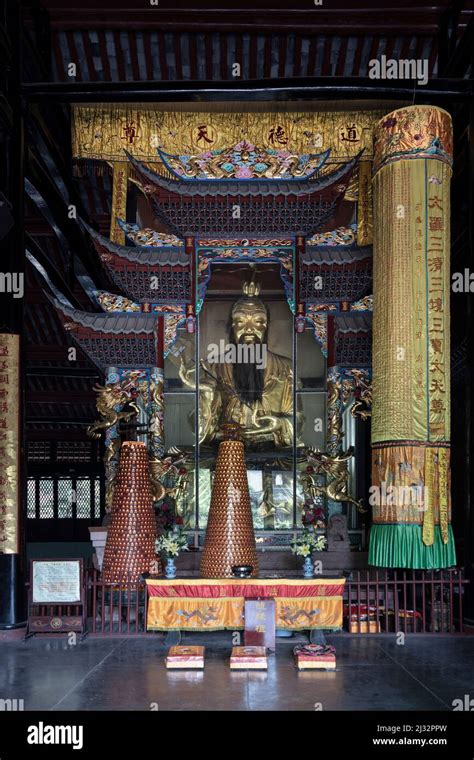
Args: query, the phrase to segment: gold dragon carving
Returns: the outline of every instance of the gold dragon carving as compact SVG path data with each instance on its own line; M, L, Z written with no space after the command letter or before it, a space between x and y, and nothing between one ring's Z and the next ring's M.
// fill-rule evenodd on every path
M96 406L101 419L91 424L87 429L87 435L94 440L98 440L102 433L106 433L120 422L128 422L139 415L139 408L131 396L132 383L128 379L124 383L119 382L103 386L96 384L93 389L97 393ZM105 498L106 512L111 512L117 462L121 444L120 436L117 432L117 436L111 438L107 443L104 458L104 464L106 479L106 489Z
M311 448L307 449L308 462L313 465L317 474L325 474L331 481L325 485L318 484L311 473L304 473L302 480L305 490L314 497L317 494L322 494L328 499L337 502L347 502L352 504L362 513L367 511L363 506L363 502L355 500L349 493L347 464L355 452L352 446L346 452L342 452L332 456Z
M97 398L96 402L97 410L102 419L91 424L87 429L88 436L96 440L100 438L101 432L105 432L112 427L122 421L127 423L134 417L139 415L139 409L135 402L131 399L130 393L125 386L118 383L113 385L101 386L96 384L93 389L97 394ZM125 405L127 407L119 411L114 407Z
M189 473L184 469L183 474L179 465L184 465L187 457L178 449L172 448L163 459L154 458L149 460L151 485L153 497L154 501L159 501L166 496L170 496L177 504L186 491L189 480ZM165 486L162 481L166 477L171 478L173 482L171 486Z
M372 416L372 386L367 377L367 374L364 370L352 369L351 374L354 381L353 386L353 390L355 398L354 402L351 407L351 414L354 418L358 416L363 420L365 420Z

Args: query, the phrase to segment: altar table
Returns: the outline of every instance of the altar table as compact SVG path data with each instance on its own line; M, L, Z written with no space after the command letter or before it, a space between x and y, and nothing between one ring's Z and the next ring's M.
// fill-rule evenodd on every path
M276 629L299 630L341 629L342 625L343 594L345 578L286 579L282 578L212 579L147 579L148 599L147 630L168 631L197 631L236 630L244 628L244 599L249 598L275 598Z

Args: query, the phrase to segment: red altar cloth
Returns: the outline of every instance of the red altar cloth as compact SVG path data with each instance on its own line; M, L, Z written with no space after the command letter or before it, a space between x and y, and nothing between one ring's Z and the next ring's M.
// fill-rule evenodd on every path
M337 629L342 627L342 598L345 582L344 578L329 579L325 578L301 579L231 579L146 579L149 596L147 622L147 630L205 630L240 629L244 627L243 612L245 598L275 598L276 627L291 630L320 629Z

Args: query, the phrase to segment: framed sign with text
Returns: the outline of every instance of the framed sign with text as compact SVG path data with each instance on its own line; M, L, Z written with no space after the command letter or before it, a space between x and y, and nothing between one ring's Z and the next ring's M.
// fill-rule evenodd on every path
M60 603L73 604L81 602L81 589L82 561L78 559L71 560L32 560L31 564L32 600L32 604L56 604Z
M86 606L83 571L83 559L36 559L30 561L30 574L27 631L25 638L38 633L61 633L78 632L85 636L86 628Z

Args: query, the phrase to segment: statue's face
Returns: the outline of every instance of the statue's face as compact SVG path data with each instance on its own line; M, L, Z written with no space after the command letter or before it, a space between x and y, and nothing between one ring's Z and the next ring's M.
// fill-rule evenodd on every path
M239 305L232 311L232 327L237 343L262 343L267 330L268 321L266 311L259 304L245 303Z

